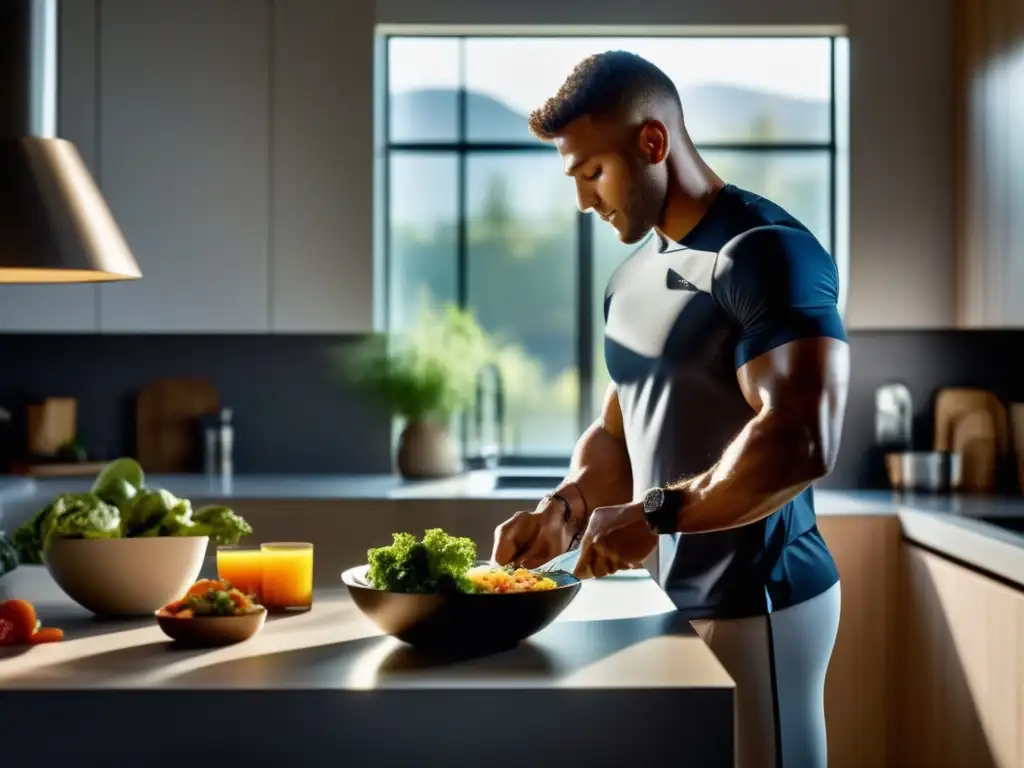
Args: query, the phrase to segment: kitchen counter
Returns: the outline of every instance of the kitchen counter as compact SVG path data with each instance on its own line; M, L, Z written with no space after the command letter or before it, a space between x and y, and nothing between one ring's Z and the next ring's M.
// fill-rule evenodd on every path
M146 477L147 485L165 488L182 497L211 499L290 500L313 500L408 499L429 500L452 499L537 499L554 486L550 478L564 476L566 468L525 468L505 472L516 477L538 477L536 487L494 488L494 473L486 471L473 471L450 478L431 480L407 480L398 475L378 474L360 475L238 474L224 478L202 474L153 474ZM0 502L51 497L59 492L88 490L93 478L34 479L0 475Z
M335 514L365 516L368 505L386 502L396 505L395 530L404 529L401 521L413 519L403 510L423 509L413 527L423 527L419 519L437 520L439 525L455 525L480 539L514 509L531 507L552 486L551 478L562 473L558 467L502 468L503 474L516 476L519 488L496 488L494 472L479 471L441 480L408 481L396 475L237 475L227 480L200 475L148 475L146 481L199 504L224 502L261 519L261 531L269 528L262 515L313 514L317 509ZM994 524L1001 519L1024 521L1024 497L1000 497L903 494L886 491L851 491L815 490L817 515L898 515L905 539L1024 587L1024 533ZM92 482L87 478L35 480L10 476L0 477L0 528L10 531L62 491L86 490ZM466 519L486 508L491 517L478 533ZM384 529L369 536L367 541L385 543L391 534ZM538 478L534 488L522 479L531 476ZM319 524L310 523L307 528L313 536ZM375 507L373 512L382 520L386 513ZM445 522L444 510L453 512ZM455 512L466 509L460 520Z
M294 764L398 765L413 759L483 761L490 766L554 765L564 759L597 766L637 760L626 738L642 732L644 761L654 764L679 759L707 767L732 765L733 681L685 621L679 620L666 596L644 572L586 582L577 598L553 624L511 652L441 663L381 634L353 605L344 589L318 590L312 612L269 620L261 633L246 643L213 650L178 650L151 619L99 621L67 599L42 567L24 567L0 579L2 591L35 601L44 623L66 629L65 642L0 653L0 719L7 734L3 756L13 764L49 764L80 758L159 762L167 749L168 764L239 764L252 758Z

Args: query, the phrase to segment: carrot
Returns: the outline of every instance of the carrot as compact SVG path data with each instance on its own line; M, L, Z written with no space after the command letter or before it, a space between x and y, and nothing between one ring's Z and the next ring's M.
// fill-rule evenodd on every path
M45 627L35 632L29 639L29 643L34 645L44 643L55 642L63 640L64 635L62 629L54 627Z
M224 581L217 579L200 579L193 584L186 593L185 597L205 595L210 590L218 591L227 589Z
M173 614L181 610L187 603L185 600L176 600L164 606L160 611L169 614Z
M18 599L11 599L0 604L0 627L6 627L4 634L6 643L15 644L27 642L37 627L37 619L34 606L29 601Z

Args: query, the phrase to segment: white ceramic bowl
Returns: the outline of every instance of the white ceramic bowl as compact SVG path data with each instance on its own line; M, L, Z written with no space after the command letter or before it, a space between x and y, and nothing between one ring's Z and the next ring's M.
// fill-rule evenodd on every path
M209 543L209 537L170 537L113 539L56 539L44 556L45 565L56 582L68 596L85 608L100 616L149 616L172 600L179 599L198 578Z

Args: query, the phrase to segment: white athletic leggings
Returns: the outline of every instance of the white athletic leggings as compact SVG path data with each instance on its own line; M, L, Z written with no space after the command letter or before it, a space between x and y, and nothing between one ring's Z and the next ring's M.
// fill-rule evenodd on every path
M735 734L737 768L827 768L826 725L824 707L824 683L840 620L841 587L838 582L826 592L802 603L763 616L725 620L692 620L692 625L736 683Z

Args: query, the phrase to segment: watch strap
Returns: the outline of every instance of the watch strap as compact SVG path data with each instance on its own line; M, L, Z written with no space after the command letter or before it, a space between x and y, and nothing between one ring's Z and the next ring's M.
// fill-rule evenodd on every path
M660 492L661 502L656 508L648 510L645 504L645 518L654 533L664 534L673 533L677 526L677 519L679 511L683 505L683 494L677 490L659 488L650 490L647 494L652 494L656 491Z

